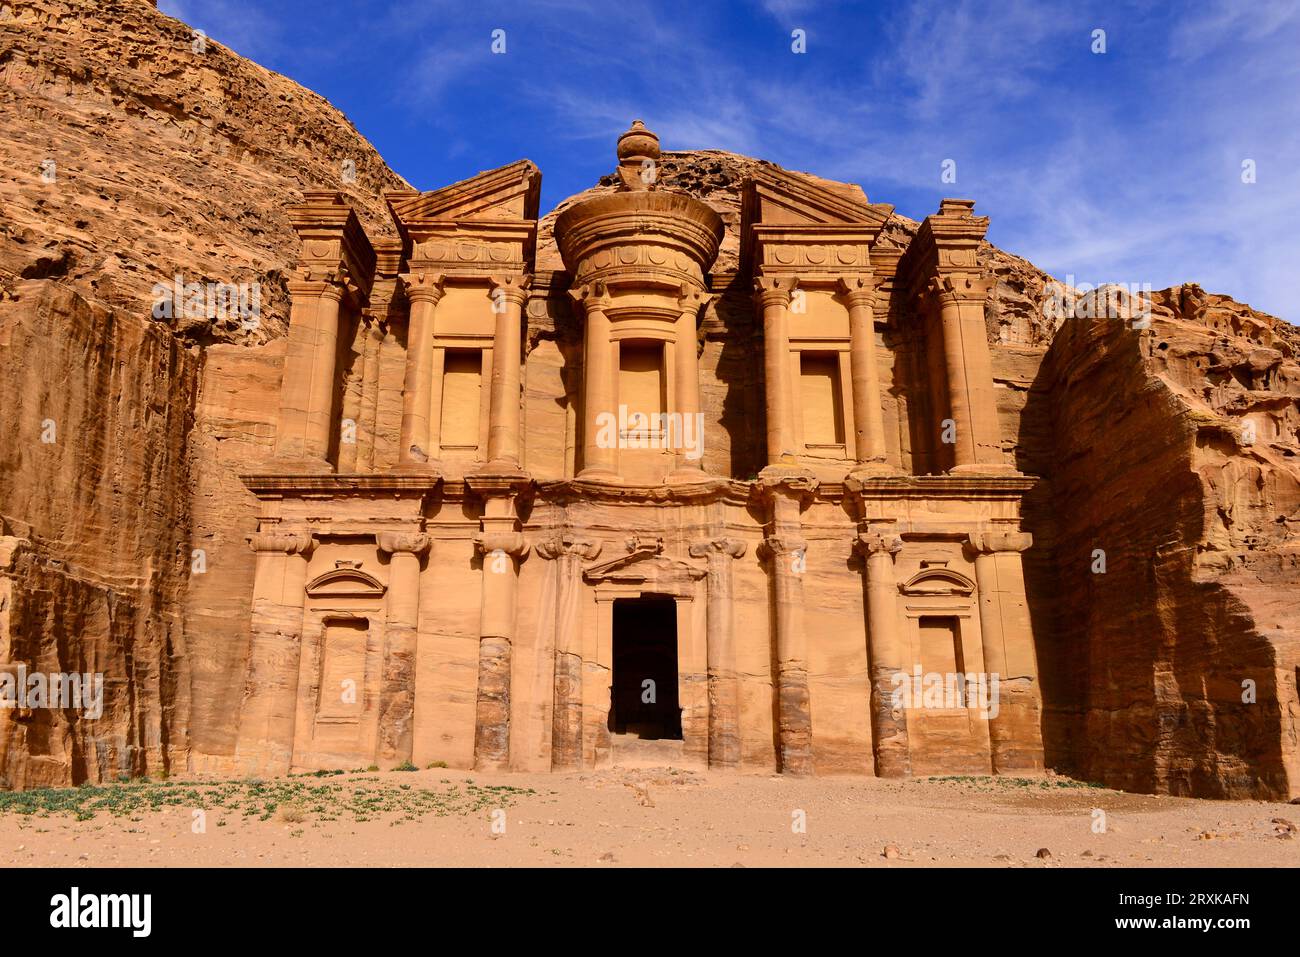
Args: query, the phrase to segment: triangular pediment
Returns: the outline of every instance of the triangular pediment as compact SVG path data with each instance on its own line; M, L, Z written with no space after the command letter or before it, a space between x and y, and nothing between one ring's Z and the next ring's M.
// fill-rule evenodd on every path
M490 221L512 220L525 221L536 220L539 206L541 173L531 161L520 160L497 169L486 171L454 184L428 192L390 192L385 194L393 218L401 229L408 225L431 220Z
M667 587L670 583L698 580L708 574L705 568L686 561L655 553L645 549L639 549L630 553L587 567L582 575L589 583L596 584L604 582L619 584L653 584Z
M869 250L893 213L893 205L869 203L861 188L850 184L831 183L777 168L763 168L747 178L743 187L740 260L743 273L757 269L770 274L801 267L803 273L853 272L869 266Z
M807 175L778 169L761 169L748 178L744 185L743 206L747 222L752 225L821 226L841 226L870 225L879 228L892 215L893 207L888 204L871 204L859 186L817 180Z

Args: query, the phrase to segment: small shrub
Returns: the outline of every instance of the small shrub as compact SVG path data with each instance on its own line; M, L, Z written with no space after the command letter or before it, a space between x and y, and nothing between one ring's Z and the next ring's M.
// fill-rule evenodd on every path
M279 808L279 816L280 820L286 823L301 823L306 821L307 816L305 811L299 806L290 804L286 804Z

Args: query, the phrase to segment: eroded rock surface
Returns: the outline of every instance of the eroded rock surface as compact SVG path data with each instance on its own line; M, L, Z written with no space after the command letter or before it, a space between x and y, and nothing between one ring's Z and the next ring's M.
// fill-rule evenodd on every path
M270 453L289 305L284 283L297 247L285 210L308 189L340 189L374 238L392 235L380 191L407 185L324 99L210 42L197 54L192 30L140 1L0 3L0 420L6 435L0 465L0 662L53 671L104 671L104 716L0 710L0 787L72 782L204 767L204 755L230 753L247 662L255 501L235 477ZM1191 285L1156 293L1150 329L1119 319L1055 319L1045 307L1051 278L1026 261L985 243L978 259L994 282L985 309L1004 445L1021 471L1044 477L1024 506L1035 539L1024 561L1042 674L1049 763L1114 787L1203 796L1288 796L1300 793L1297 680L1300 663L1300 371L1294 327ZM715 270L737 269L741 181L766 162L719 151L664 153L659 182L711 205L727 227ZM761 417L761 373L726 351L728 336L753 336L752 315L722 310L705 316L703 403L715 418ZM178 273L197 282L261 283L260 323L152 319L152 287ZM615 186L611 175L540 222L537 271L563 268L551 234L556 212ZM529 346L554 355L554 379L563 375L559 331L545 312L530 313ZM722 439L705 464L743 479L758 450ZM895 214L879 242L904 250L919 225ZM860 601L835 583L809 584L818 608ZM861 194L859 188L809 177L823 187ZM534 441L563 442L562 423ZM1105 574L1094 572L1096 550L1105 552Z

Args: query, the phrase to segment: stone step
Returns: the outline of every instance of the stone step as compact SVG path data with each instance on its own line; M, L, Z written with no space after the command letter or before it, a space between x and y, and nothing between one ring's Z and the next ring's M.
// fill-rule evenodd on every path
M684 741L677 739L643 739L634 734L612 734L611 739L611 753L613 765L617 767L636 768L682 766Z

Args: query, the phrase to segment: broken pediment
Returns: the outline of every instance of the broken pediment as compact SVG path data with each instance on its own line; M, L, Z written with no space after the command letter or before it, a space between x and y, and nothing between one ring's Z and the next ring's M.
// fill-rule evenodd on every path
M898 587L904 595L923 596L957 595L967 597L971 596L976 591L976 583L965 575L950 569L941 567L932 567L923 569Z
M523 160L431 192L390 192L385 194L392 215L404 241L410 243L409 269L432 271L453 276L485 277L495 274L518 274L530 270L535 251L541 173L530 161Z
M843 272L870 268L869 249L894 212L891 205L869 203L861 188L850 184L837 184L778 169L762 169L745 181L742 198L741 270L769 272L797 269L804 276L810 271Z
M704 578L708 572L705 568L684 560L663 555L652 546L634 546L629 553L588 567L584 570L583 577L590 584L608 583L612 584L645 586L647 590L671 593L689 588L690 583Z
M536 220L538 215L541 173L531 161L521 160L439 189L425 192L387 192L385 196L395 222L402 231L428 220Z
M379 598L383 596L387 587L375 577L361 570L359 566L351 563L344 563L320 575L307 584L306 593L311 598Z

